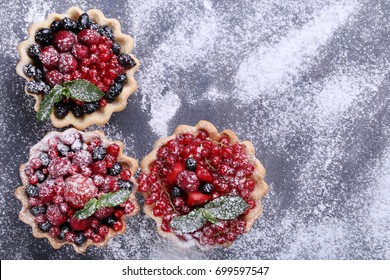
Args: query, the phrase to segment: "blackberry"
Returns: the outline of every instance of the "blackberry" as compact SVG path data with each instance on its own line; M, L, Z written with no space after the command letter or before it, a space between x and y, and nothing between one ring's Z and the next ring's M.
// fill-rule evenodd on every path
M51 44L52 43L53 35L50 29L46 28L41 28L43 29L38 30L35 35L35 41L41 45L42 46L47 46Z
M38 179L39 184L40 183L42 183L46 180L46 176L41 170L37 170L36 173L35 173Z
M56 106L55 107L55 114L58 119L62 119L65 118L69 111L68 107L63 104L61 104Z
M77 23L71 19L67 17L66 16L63 20L62 18L62 23L63 29L75 32L77 29Z
M92 159L96 161L99 160L103 160L106 154L106 149L104 147L100 146L96 148L95 148L92 153Z
M113 167L108 169L108 175L115 176L119 175L122 170L122 169L121 165L117 162L115 163L114 163Z
M211 194L214 189L213 185L210 183L204 183L206 184L201 184L199 188L199 191L206 194Z
M72 113L73 113L76 118L79 118L84 115L83 114L81 107L82 106L74 105L71 108Z
M60 142L59 144L58 142L57 148L59 152L62 156L66 156L69 151L70 151L70 147L69 146L64 144Z
M57 237L58 239L62 240L65 236L65 234L71 230L70 226L66 223L67 224L63 224L60 228L60 232Z
M40 158L42 167L47 167L49 165L50 161L50 160L47 153L41 153L39 157Z
M119 44L120 43L114 42L112 46L112 50L115 55L119 55L121 50L121 48Z
M35 216L39 215L47 213L46 212L46 208L43 206L35 206L31 208L31 213Z
M123 88L123 85L118 83L114 83L110 88L105 97L107 101L108 102L112 102L115 98L116 97L120 94Z
M29 184L27 185L25 190L28 197L38 197L39 193L39 189L38 186L34 185L31 185Z
M75 244L79 246L83 245L86 241L86 238L84 234L80 232L78 233L77 234L75 240Z
M89 114L94 112L99 109L99 103L97 102L88 102L90 103L85 103L82 107L82 112L85 114Z
M188 170L195 171L196 167L197 167L197 163L196 159L195 159L191 157L189 158L187 158L185 162L186 169Z
M90 29L94 29L92 30L98 31L100 27L101 26L96 23L92 21L89 21L87 24L87 28Z
M44 232L48 232L50 230L51 226L50 222L47 221L39 225L40 230Z
M122 85L127 81L127 77L125 73L122 73L118 75L115 79L115 83L121 84Z
M106 37L112 40L114 40L115 39L113 31L109 26L104 25L99 28L99 32L101 35Z
M41 50L40 46L36 44L31 44L33 45L30 45L27 52L28 56L34 60L35 61L39 61L39 55Z
M45 83L42 81L35 82L31 81L26 83L26 88L29 93L36 94L45 94L50 91L50 86Z
M77 151L82 149L83 145L82 141L80 139L76 139L72 145L71 144L71 148L73 151Z
M42 80L43 76L43 74L41 70L35 66L31 64L26 64L25 66L24 64L23 70L26 76L34 78L35 81L39 81Z
M55 33L59 31L63 28L62 23L61 21L55 20L51 23L51 28L50 26L51 31Z
M135 60L128 54L123 54L123 53L118 56L118 60L121 65L126 68L130 68L135 66L136 64Z
M84 13L80 15L77 22L77 27L79 31L80 31L87 28L88 23L89 21L89 17L87 13Z
M183 196L184 192L184 191L177 186L173 186L170 191L170 192L173 197L176 197Z
M120 189L125 189L131 191L133 187L133 183L127 180L123 180L119 179L117 182L118 184Z
M112 216L108 217L106 220L106 224L111 227L113 227L116 221L116 218Z

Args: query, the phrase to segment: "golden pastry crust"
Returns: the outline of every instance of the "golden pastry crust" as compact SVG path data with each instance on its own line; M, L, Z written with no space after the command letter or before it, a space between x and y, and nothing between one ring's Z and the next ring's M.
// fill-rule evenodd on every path
M255 181L255 188L250 197L252 199L256 202L256 207L250 210L244 217L246 224L245 232L249 232L251 229L255 221L262 213L263 209L261 201L268 191L268 186L264 179L266 171L260 161L255 156L255 150L251 142L247 141L240 141L234 132L230 130L223 130L220 134L214 125L207 121L201 120L194 126L180 125L176 128L173 135L160 139L156 142L152 151L146 156L144 158L141 163L142 172L148 174L150 173L150 166L157 158L157 152L160 147L164 145L170 140L175 139L179 134L189 133L195 135L200 130L208 131L210 139L217 141L223 135L227 136L232 144L239 143L244 147L250 163L254 165L255 168L252 176ZM200 249L205 250L218 246L218 244L211 246L207 245L203 246L197 242L188 242L178 238L174 233L161 231L162 218L154 216L153 213L152 205L144 204L143 210L145 214L156 221L158 233L163 237L171 239L174 243L180 247L190 247L194 245L198 246ZM220 246L228 247L234 242L227 241ZM145 197L147 196L143 193L141 194Z
M130 54L136 63L136 66L126 70L127 80L121 93L115 99L112 103L108 103L105 107L100 108L91 114L85 115L77 119L71 112L63 119L58 119L53 112L50 117L54 127L60 128L71 125L81 130L94 124L103 125L107 123L114 112L119 112L124 110L127 104L127 98L137 90L137 83L133 76L140 66L140 62L135 56ZM23 66L33 62L31 58L27 55L28 46L35 43L34 39L36 31L42 28L49 28L53 20L60 20L66 17L73 19L77 18L84 12L77 7L73 7L63 14L49 14L45 21L31 24L28 30L29 38L18 45L18 50L20 59L16 67L17 74L28 81L32 81L32 78L27 77L24 73ZM92 9L87 11L91 20L101 25L106 25L112 28L114 33L116 42L120 44L122 53L130 53L134 46L134 41L132 37L121 32L121 27L118 20L110 18L106 18L100 10ZM33 96L36 100L33 110L38 111L43 96L39 94L30 94L25 87L25 94Z
M138 161L123 154L124 146L122 142L118 141L112 141L107 139L102 131L82 132L72 128L62 132L58 132L54 131L50 132L39 142L30 149L29 159L37 156L47 144L47 140L53 137L59 137L65 133L80 133L86 142L95 137L99 137L103 141L103 145L106 146L115 143L119 145L120 149L118 160L123 167L130 169L132 175L130 181L135 185L129 198L135 207L132 213L126 214L120 218L123 222L123 226L122 230L115 232L111 227L104 241L99 243L95 243L89 239L81 246L78 246L74 243L64 241L60 241L50 236L48 232L41 231L35 221L35 218L29 210L28 199L25 190L25 188L28 183L28 178L24 171L26 167L27 163L22 164L19 169L20 177L22 181L22 186L18 187L15 192L15 195L22 204L22 208L19 214L19 219L32 227L32 233L35 238L47 238L49 242L54 249L58 249L67 244L71 244L77 253L84 253L90 245L100 247L106 246L110 239L119 234L123 234L126 230L125 217L128 217L136 215L140 209L136 199L137 186L135 178L133 176L138 170Z

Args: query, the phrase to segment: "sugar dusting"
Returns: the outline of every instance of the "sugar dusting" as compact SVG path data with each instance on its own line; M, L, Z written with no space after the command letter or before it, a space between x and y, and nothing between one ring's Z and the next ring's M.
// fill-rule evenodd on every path
M210 119L219 129L231 128L243 139L251 140L255 144L257 154L267 169L266 181L271 185L264 202L264 213L250 233L243 236L227 249L217 249L207 252L175 249L171 242L157 236L154 222L143 214L128 219L126 235L115 237L105 249L91 249L86 253L89 258L132 259L340 259L390 259L390 173L388 94L389 54L387 41L390 24L386 10L379 1L290 1L286 0L260 1L206 1L190 2L128 0L124 11L110 10L110 15L124 21L124 31L134 35L137 43L135 53L143 64L136 77L140 87L132 104L123 112L117 113L103 129L109 137L124 141L127 154L140 159L149 152L156 138L171 133L179 123L195 124L200 118ZM21 80L13 76L16 44L26 34L18 29L55 8L42 3L43 10L32 13L18 0L15 5L3 8L2 26L18 14L15 7L21 5L25 17L12 23L12 30L0 49L7 62L0 72L2 76L0 84L7 94L0 102L1 110L2 145L9 148L11 143L19 143L18 147L7 150L0 157L4 166L1 184L5 187L0 197L2 215L0 235L6 236L10 227L23 241L22 253L9 253L1 243L0 254L9 258L82 258L68 248L53 252L45 241L33 239L27 227L15 222L19 204L12 199L12 187L18 185L16 167L26 159L28 149L52 128L50 124L36 125L33 119L31 98L23 96ZM109 9L99 2L95 7ZM30 127L23 127L27 119Z

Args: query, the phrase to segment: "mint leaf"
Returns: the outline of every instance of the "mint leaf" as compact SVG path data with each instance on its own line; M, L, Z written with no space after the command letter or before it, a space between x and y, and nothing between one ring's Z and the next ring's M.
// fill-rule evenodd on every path
M65 87L69 90L69 94L71 98L84 102L91 102L100 100L105 94L98 87L91 83L86 80L74 80L72 81L64 82L63 85Z
M98 207L98 208L105 207L112 207L117 206L121 204L126 201L129 197L131 193L129 190L123 189L118 190L120 191L115 192L111 192L103 195L99 198Z
M64 88L59 85L57 85L51 89L44 97L40 104L39 110L38 111L36 115L36 120L41 121L45 120L49 118L55 103L56 103L62 100L63 96L63 92Z
M170 225L170 227L179 231L183 233L190 233L195 231L203 226L207 221L205 217L203 215L203 210L204 209L200 208L192 211L189 214L181 216L175 217L171 220Z
M204 218L208 221L212 223L216 223L218 221L214 215L208 210L207 209L203 209L202 213Z
M236 218L240 215L247 209L248 205L242 197L238 196L221 196L210 202L204 206L210 213L214 217L218 219L227 220Z
M76 212L74 216L77 219L85 219L93 215L97 209L97 205L98 201L96 198L92 198L86 203L83 209Z

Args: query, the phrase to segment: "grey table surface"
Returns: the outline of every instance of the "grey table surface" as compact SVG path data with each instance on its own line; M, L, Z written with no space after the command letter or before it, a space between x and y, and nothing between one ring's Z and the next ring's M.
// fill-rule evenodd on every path
M390 259L390 141L389 88L390 2L377 0L357 1L312 0L222 1L215 0L193 1L147 1L143 0L79 1L7 0L0 3L0 58L1 118L0 259L322 259ZM17 215L21 205L12 194L20 183L17 167L27 160L29 148L53 128L50 123L40 124L35 122L32 98L23 93L24 81L14 73L18 55L16 49L17 43L25 38L28 25L41 20L50 12L64 12L74 4L85 10L95 8L120 21L124 32L133 36L136 42L134 53L143 64L136 76L139 86L138 92L130 97L125 111L114 114L109 123L102 128L109 137L125 141L127 154L141 160L150 150L157 139L172 132L178 124L195 125L199 119L209 120L220 129L229 128L235 131L241 139L251 140L267 171L266 180L271 188L264 201L264 214L255 224L251 232L240 238L228 249L219 248L206 252L195 250L181 251L157 235L154 222L142 213L127 221L127 234L114 238L104 249L90 248L85 255L78 255L68 245L59 250L53 250L45 239L34 239L30 227L19 221Z

